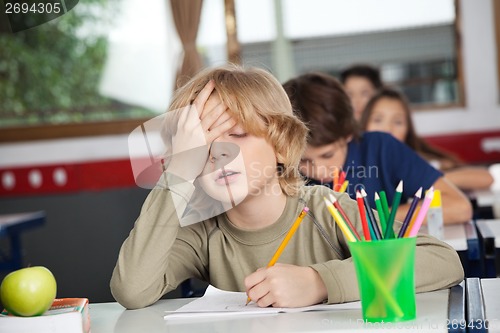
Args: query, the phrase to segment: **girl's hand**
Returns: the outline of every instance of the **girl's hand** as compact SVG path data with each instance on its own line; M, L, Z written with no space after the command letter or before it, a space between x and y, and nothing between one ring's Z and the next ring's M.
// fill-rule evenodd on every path
M320 303L327 298L327 290L322 280L317 272L310 267L306 267L282 264L277 264L271 267L262 268L246 277L244 282L248 296L261 307L266 307L270 306L277 307L302 307Z
M237 124L227 111L227 107L220 99L214 89L214 85L213 81L209 81L197 96L192 105L186 107L175 112L181 112L177 127L177 132L172 138L172 159L169 164L168 171L182 178L190 181L195 179L202 171L208 159L209 151L210 146L215 139Z

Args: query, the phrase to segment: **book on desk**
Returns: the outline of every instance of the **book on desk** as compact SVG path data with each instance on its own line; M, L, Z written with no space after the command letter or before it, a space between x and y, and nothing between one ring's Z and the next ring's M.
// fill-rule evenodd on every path
M55 299L51 307L41 316L26 317L14 316L4 309L0 314L0 326L5 332L14 333L28 332L47 333L90 333L90 318L88 308L88 298L61 298Z

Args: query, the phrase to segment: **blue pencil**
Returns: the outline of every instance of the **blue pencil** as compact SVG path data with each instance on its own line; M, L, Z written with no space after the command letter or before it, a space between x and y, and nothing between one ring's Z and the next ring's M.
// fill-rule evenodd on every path
M399 238L403 237L409 225L415 210L421 198L422 192L422 188L421 186L415 194L412 202L410 206L409 210L406 215L402 226L398 234L398 238Z
M379 227L378 229L378 225L368 201L366 191L363 189L361 189L361 195L362 195L368 218L369 216L370 223L375 234L377 240L379 240L383 239Z

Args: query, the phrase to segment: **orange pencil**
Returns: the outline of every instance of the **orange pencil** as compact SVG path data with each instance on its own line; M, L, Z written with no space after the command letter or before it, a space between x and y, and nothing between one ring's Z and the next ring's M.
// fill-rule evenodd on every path
M271 267L272 266L276 263L283 251L286 247L291 238L298 228L303 219L309 210L308 206L303 208L303 209L288 232L276 251L271 259L267 265L267 267ZM251 301L250 297L247 297L247 299L246 306Z
M403 237L409 237L410 231L413 227L415 221L419 213L420 209L420 207L417 207L414 212L413 216L410 223L409 223L408 227L405 232Z
M340 186L339 181L339 170L336 166L333 171L333 187L334 191L338 191Z

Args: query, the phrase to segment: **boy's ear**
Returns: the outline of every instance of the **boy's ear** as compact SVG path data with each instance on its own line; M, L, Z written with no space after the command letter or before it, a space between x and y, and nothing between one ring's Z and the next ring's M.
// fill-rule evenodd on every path
M352 140L353 136L354 135L350 135L345 138L346 142L347 143L348 143Z

